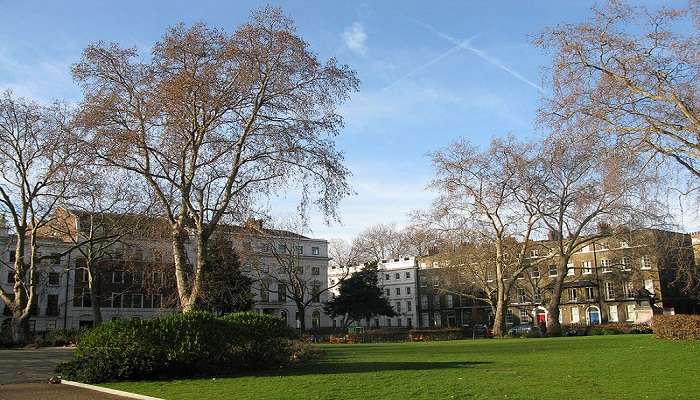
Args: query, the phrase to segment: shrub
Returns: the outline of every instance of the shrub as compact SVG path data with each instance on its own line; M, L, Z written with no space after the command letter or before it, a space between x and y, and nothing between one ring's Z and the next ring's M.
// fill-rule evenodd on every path
M87 382L97 382L158 377L175 377L228 372L242 368L261 368L278 366L290 360L291 352L289 339L294 335L281 320L271 316L248 313L234 314L218 318L208 312L190 312L145 320L117 320L100 325L81 336L76 351L76 357L73 361L60 365L58 370L65 378Z
M468 336L466 336L464 330L460 328L446 328L442 329L414 329L410 331L410 336L412 340L429 341L435 341L452 340L463 339ZM467 335L470 337L472 335Z
M38 346L42 347L53 346L51 347L62 346L69 346L76 345L79 337L81 333L79 330L71 329L57 329L59 330L48 331L43 337L37 338L36 343Z
M654 332L657 338L672 340L687 340L689 339L700 340L700 315L678 315L666 316L658 315L653 317L652 324Z

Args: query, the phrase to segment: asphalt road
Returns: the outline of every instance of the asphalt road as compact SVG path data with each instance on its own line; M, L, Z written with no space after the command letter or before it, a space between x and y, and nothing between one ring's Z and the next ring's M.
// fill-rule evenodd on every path
M72 356L73 350L69 348L40 348L38 349L22 349L0 350L0 385L15 383L46 382L54 373L55 367L61 362L69 360Z
M125 398L67 385L47 383L49 377L53 376L55 367L61 362L69 360L72 356L73 350L69 348L41 348L39 349L24 349L0 350L0 400L68 400L125 399Z

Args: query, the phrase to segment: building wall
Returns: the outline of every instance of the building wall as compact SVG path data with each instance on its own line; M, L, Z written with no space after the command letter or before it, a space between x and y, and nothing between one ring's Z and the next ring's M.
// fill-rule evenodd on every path
M172 276L173 266L170 242L166 239L136 238L123 242L110 260L102 261L100 266L101 278L98 283L102 317L103 321L121 318L151 318L155 316L176 312L175 282ZM42 278L37 286L38 293L36 310L30 318L30 326L35 333L60 328L77 328L93 324L93 315L90 303L83 300L83 294L88 288L80 268L82 258L78 250L74 250L55 262L46 260L38 269ZM328 259L327 242L321 239L302 238L297 241L304 249L300 262L309 278L318 282L321 292L327 288ZM243 271L255 281L252 289L254 296L254 311L268 313L283 317L286 310L288 326L297 327L296 310L292 301L280 302L263 300L254 271ZM11 245L12 238L5 229L0 236L0 257L4 262L0 264L0 283L7 293L12 291L12 284L8 282L8 275L13 276L10 269ZM322 327L330 327L330 320L323 312L322 304L328 298L325 293L320 296L319 302L313 302L308 308L305 318L307 329L318 323ZM61 253L68 249L68 244L54 237L40 238L39 251L43 254ZM241 249L243 241L255 240L255 234L241 235L242 227L235 227L237 234L231 234L231 246ZM0 321L9 325L8 309L0 301ZM59 274L58 284L48 283L49 271ZM263 254L259 257L272 265L276 259L269 254ZM52 304L58 303L58 313L54 309L47 312L50 297ZM196 252L191 244L187 249L191 260ZM138 271L146 271L142 278L134 278ZM113 301L119 301L118 307Z
M369 321L358 321L361 326L374 328L397 327L417 327L417 260L414 256L389 260L383 260L378 263L378 283L389 303L399 315L395 317L377 316ZM360 270L365 265L359 265L346 268L331 267L328 276L328 286L333 286L343 277ZM335 295L339 292L337 286L331 291L331 295ZM339 317L335 322L335 326L340 326L341 322Z

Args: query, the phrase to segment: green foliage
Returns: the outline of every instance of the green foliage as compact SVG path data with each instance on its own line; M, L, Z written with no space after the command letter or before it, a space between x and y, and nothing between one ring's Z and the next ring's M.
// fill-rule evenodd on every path
M75 345L78 341L79 336L83 333L79 330L71 329L58 329L56 330L50 331L45 334L44 337L37 339L36 344L42 347L47 347L64 346Z
M246 275L242 273L239 257L230 244L220 235L215 235L210 242L205 263L201 294L197 302L197 309L210 310L222 314L248 310L252 307L253 295L251 289L252 279Z
M681 315L665 316L659 315L653 317L652 324L656 337L661 339L678 340L687 340L689 339L700 340L700 315Z
M293 334L281 327L285 323L272 316L247 313L229 315L219 318L208 312L191 312L144 320L116 320L101 325L89 331L80 338L76 351L76 358L72 361L59 366L58 371L64 378L86 382L95 382L162 377L174 377L224 373L244 368L263 368L279 366L290 360L291 353L289 340Z
M331 318L348 315L348 321L358 321L371 318L377 315L381 315L392 317L397 315L385 297L383 292L378 283L378 270L377 263L375 262L365 266L362 270L356 272L342 282L339 287L339 294L326 304L325 311Z

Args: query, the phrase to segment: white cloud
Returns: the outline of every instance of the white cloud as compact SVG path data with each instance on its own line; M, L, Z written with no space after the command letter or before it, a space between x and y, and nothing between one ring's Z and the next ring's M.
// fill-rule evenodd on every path
M344 31L342 36L345 44L351 51L357 54L361 55L365 55L367 51L366 43L367 35L362 24L358 22L354 22L353 24Z

